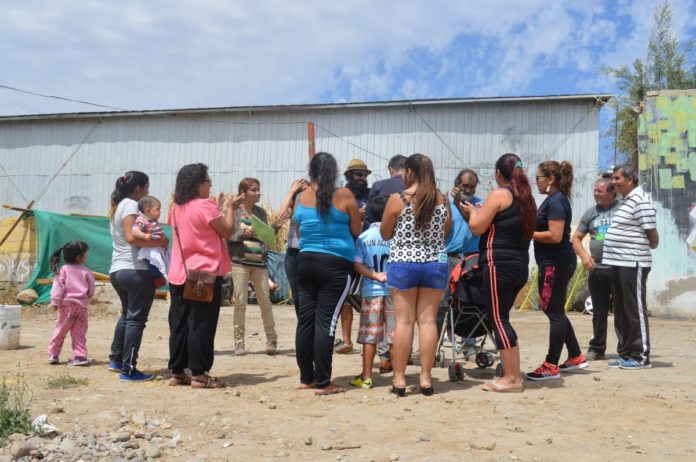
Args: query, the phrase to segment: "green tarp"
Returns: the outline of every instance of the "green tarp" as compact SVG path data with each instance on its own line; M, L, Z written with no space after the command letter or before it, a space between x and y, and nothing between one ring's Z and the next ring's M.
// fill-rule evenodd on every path
M37 283L38 279L54 277L49 267L49 260L52 253L67 242L75 240L85 241L89 247L87 266L93 271L107 275L111 264L112 242L109 219L105 217L93 217L73 216L34 210L37 247L36 266L25 288L33 288L40 295L36 303L50 303L51 284L41 285ZM284 253L269 252L268 267L269 276L279 285L278 290L271 295L272 301L276 303L288 300L291 291L284 270ZM164 225L164 231L171 241L171 226Z
M36 265L26 287L35 289L39 296L37 303L50 303L50 295L51 285L37 285L37 279L54 277L48 265L51 254L58 248L70 241L81 240L88 244L89 248L87 266L93 271L108 274L111 263L112 247L109 218L103 217L93 217L73 216L34 210L33 214L35 221L37 248ZM165 224L164 229L166 235L171 239L171 228Z

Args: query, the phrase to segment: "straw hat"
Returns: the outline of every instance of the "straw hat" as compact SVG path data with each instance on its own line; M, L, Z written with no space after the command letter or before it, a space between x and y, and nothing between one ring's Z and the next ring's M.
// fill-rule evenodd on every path
M368 173L366 174L371 174L371 170L369 170L365 162L359 159L353 159L349 162L348 166L343 174L347 174L352 171L364 171Z

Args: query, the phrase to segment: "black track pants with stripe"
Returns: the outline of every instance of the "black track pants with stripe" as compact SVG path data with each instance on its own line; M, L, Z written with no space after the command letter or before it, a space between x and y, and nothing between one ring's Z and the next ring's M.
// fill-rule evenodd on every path
M336 325L346 296L350 288L353 263L343 258L328 254L315 252L300 252L297 272L299 297L298 322L296 333L296 357L300 372L300 381L305 384L314 383L316 388L326 388L331 382L333 346Z
M497 350L503 350L517 346L517 336L509 321L509 314L517 295L527 282L528 276L528 265L521 264L483 265L482 293L486 304L488 317L494 336Z
M649 363L650 348L648 314L646 299L646 283L650 268L612 266L613 291L615 312L615 325L619 334L618 352L621 357L634 359L644 365Z

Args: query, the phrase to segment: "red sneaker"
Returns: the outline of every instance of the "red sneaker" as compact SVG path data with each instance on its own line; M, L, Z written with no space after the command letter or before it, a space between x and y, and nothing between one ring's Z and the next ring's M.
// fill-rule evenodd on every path
M560 372L567 372L586 368L589 364L585 356L581 354L573 358L567 359L563 364L559 366Z
M559 366L554 365L544 361L545 362L534 371L526 374L527 379L535 381L549 380L553 379L557 379L561 378Z

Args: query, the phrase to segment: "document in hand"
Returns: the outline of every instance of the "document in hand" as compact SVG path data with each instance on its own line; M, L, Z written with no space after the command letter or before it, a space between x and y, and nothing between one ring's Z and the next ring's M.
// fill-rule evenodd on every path
M276 240L275 237L275 230L260 219L254 215L252 215L251 220L252 228L257 238L269 246L273 246Z

